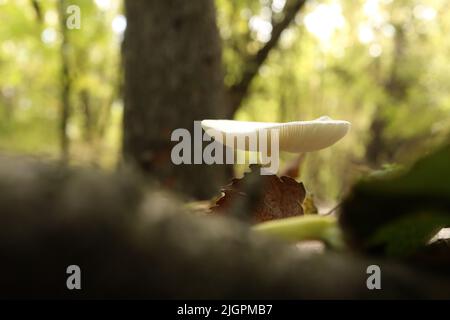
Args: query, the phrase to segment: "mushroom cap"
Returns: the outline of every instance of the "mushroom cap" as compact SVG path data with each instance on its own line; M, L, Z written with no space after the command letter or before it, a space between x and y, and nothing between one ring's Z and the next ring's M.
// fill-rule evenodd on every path
M208 135L216 137L222 135L227 146L235 147L233 137L244 137L250 134L258 134L262 130L266 130L269 132L274 129L279 129L279 150L293 153L308 152L323 149L334 144L345 136L349 130L351 126L350 122L341 120L334 120L329 117L325 116L311 121L299 121L282 123L272 122L256 122L229 120L203 120L201 124L203 128ZM267 145L270 146L270 134L268 137Z

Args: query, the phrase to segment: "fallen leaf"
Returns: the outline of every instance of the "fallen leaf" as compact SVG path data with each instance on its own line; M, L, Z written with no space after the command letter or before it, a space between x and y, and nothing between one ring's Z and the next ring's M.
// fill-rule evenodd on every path
M249 216L253 223L295 216L304 215L302 204L306 195L306 191L303 184L298 182L292 178L285 176L279 177L275 175L264 175L256 177L259 173L259 166L251 166L251 172L245 174L243 178L239 179L233 179L231 183L222 189L222 195L211 209L213 213L229 213L239 201L250 203L244 208L250 208ZM256 181L251 179L257 178Z

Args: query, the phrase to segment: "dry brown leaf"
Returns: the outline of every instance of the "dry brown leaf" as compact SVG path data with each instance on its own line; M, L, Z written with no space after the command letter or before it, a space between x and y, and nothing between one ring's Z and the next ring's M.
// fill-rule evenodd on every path
M255 204L250 207L253 208L250 216L254 222L259 222L301 215L304 215L302 204L305 198L306 192L303 184L298 182L292 178L285 176L279 177L275 175L260 176L258 181L261 192L259 193ZM242 179L233 179L231 183L222 189L222 195L211 209L213 213L228 213L236 201L249 200L248 190L245 185L250 175L255 173L255 167L252 166L253 173L246 173Z

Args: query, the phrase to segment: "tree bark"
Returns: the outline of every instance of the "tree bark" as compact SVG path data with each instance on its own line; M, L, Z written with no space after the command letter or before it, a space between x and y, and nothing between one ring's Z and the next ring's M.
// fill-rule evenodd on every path
M193 121L211 118L221 118L225 115L223 78L221 62L221 46L216 24L214 3L210 0L198 0L194 1L176 0L161 1L157 0L129 0L125 2L127 20L127 29L125 34L124 51L125 84L124 91L125 96L123 150L125 160L133 163L145 172L157 177L164 186L180 191L197 198L205 198L216 194L225 177L225 166L187 165L174 165L171 160L171 150L175 142L170 141L172 130L179 128L188 128L193 138Z

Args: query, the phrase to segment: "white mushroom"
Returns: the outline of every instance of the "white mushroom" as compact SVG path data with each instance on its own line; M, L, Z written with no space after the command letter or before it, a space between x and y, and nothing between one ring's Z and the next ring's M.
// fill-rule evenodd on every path
M326 116L310 121L299 121L282 123L270 122L255 122L228 120L204 120L200 123L207 134L215 137L222 136L227 146L240 148L234 144L234 137L240 138L248 136L252 134L258 135L261 130L266 130L269 132L274 129L279 129L279 150L288 152L297 153L315 151L328 147L334 144L346 135L352 125L348 121L338 120L334 120Z

